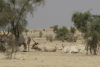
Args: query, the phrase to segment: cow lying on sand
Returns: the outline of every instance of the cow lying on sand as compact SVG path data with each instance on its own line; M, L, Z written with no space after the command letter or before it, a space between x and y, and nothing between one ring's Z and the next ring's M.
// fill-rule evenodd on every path
M37 43L33 40L35 42L32 47L31 49L35 49L40 51L51 52L56 52L57 48L56 46L49 45L45 43L46 44L41 44Z
M66 53L78 53L78 48L77 50L76 46L69 46L65 47L62 51Z
M77 45L79 46L69 46L65 47L62 51L66 53L86 53L86 51L85 46L81 45Z

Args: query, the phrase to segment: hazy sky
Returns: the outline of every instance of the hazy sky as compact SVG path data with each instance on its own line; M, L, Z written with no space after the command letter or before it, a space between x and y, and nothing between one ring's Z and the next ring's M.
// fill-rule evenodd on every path
M72 15L74 11L79 11L84 12L90 10L88 9L92 9L91 12L93 14L100 14L100 0L44 0L46 1L44 6L45 7L41 6L36 9L38 10L34 12L34 17L32 17L28 15L28 22L27 29L41 29L41 28L43 29L48 28L52 26L57 25L60 27L65 26L68 28L71 28L69 27L74 26L72 21L71 20Z

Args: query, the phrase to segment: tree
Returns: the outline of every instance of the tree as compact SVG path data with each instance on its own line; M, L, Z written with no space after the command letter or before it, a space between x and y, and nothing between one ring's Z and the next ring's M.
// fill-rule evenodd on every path
M4 29L7 30L5 29L10 28L12 34L14 34L16 43L17 43L19 36L20 35L23 30L24 32L24 30L26 27L28 23L27 20L27 14L31 13L29 14L33 16L33 13L35 9L36 11L36 7L42 5L40 4L44 4L44 0L0 0L0 28L4 30Z
M26 35L28 34L26 33L30 30L26 29L25 30Z
M58 25L56 25L51 28L53 28L53 32L57 34L58 32Z
M26 17L27 19L27 14L30 13L33 17L33 12L36 8L36 6L38 6L43 3L44 3L44 0L6 0L8 1L4 0L1 0L0 4L1 3L0 7L1 9L1 14L0 12L1 16L0 17L3 19L0 19L2 24L4 22L3 26L7 26L9 24L10 27L11 25L11 28L16 38L16 40L19 36L20 27L23 26L25 28L26 27L28 22L27 23ZM35 8L34 6L35 3Z
M88 45L86 46L90 45L90 46L94 51L94 55L96 55L97 44L100 37L99 33L100 35L100 23L99 25L100 21L100 16L98 15L93 15L89 12L91 11L88 11L84 13L78 12L74 13L72 16L72 21L73 21L76 28L84 34L84 38L87 42ZM91 48L90 51L91 53Z
M73 13L72 18L72 22L74 22L74 25L77 29L83 33L85 33L87 30L87 28L89 25L88 21L91 15L89 11L88 11L84 13L80 12L77 12Z

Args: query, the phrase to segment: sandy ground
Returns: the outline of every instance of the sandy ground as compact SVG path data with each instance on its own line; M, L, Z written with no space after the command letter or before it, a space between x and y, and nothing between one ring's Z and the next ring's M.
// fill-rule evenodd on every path
M20 52L17 52L16 57L16 59L12 58L11 60L7 59L5 59L4 53L0 53L0 67L100 67L100 57L99 53L98 55L92 55L88 54L90 55L82 54L79 53L75 54L64 53L61 51L56 50L58 51L56 52L43 52L37 51L30 49L30 51L31 52L22 52L23 48L23 46L20 47ZM47 42L46 40L47 44L54 45L56 45L58 47L62 45L60 44L64 44L66 46L71 45L75 45L75 44L78 45L79 43L77 44L77 42L75 43L61 42L62 41ZM35 39L35 41L39 41L37 42L42 41L39 43L44 43L45 40L44 39L40 40L42 39ZM30 48L31 48L32 45L30 45ZM31 44L33 43L32 41ZM13 55L14 57L14 54Z
M20 47L20 51L18 53L17 51L16 58L17 59L12 58L11 60L9 59L5 59L4 53L0 53L0 67L100 67L100 55L98 52L98 55L93 55L89 54L89 55L77 53L78 54L73 54L65 53L61 51L56 50L58 51L56 52L46 52L36 51L31 49L32 45L31 44L33 44L33 41L31 41L30 47L30 52L22 52L23 50L23 46ZM34 38L35 41L40 43L44 43L45 42L50 45L54 45L58 47L61 47L62 44L66 45L64 46L67 47L65 46L80 45L85 45L82 40L78 40L78 41L73 43L67 42L56 41L50 42L45 40L47 39L43 38ZM33 36L33 34L28 33L28 35ZM49 32L45 34L50 34L48 33L52 34ZM14 58L14 53L13 56Z

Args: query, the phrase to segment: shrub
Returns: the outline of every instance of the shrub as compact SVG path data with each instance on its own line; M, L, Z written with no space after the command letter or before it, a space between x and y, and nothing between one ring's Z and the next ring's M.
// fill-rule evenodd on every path
M45 29L42 30L45 31Z
M76 42L78 37L79 36L75 36L71 33L68 33L65 38L66 41L71 42Z
M71 27L70 30L70 32L74 34L76 30L75 27Z
M68 30L64 25L63 27L58 30L56 34L56 39L60 40L64 40L66 36L66 33L67 35L69 31Z
M53 36L51 35L47 36L46 37L47 42L49 40L51 43L53 40Z
M43 34L40 30L39 35L39 37L42 37Z

